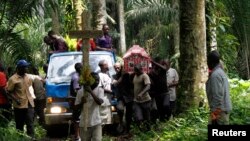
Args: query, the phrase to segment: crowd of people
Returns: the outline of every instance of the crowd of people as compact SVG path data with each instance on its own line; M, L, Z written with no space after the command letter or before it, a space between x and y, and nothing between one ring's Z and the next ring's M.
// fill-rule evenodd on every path
M171 68L169 60L159 60L153 61L152 59L153 67L152 71L148 74L144 72L140 63L134 66L134 73L127 73L123 68L123 64L119 62L116 62L113 67L116 72L113 76L110 75L109 71L108 62L104 60L99 61L100 72L92 74L96 81L89 89L79 85L79 79L81 72L81 63L76 63L75 66L76 73L73 74L71 79L72 95L76 95L75 107L76 118L74 115L75 135L76 140L80 138L83 140L88 140L91 138L94 140L101 140L102 136L102 130L104 130L107 125L111 124L111 109L112 101L115 97L117 100L116 108L119 116L119 122L117 127L121 126L123 127L119 134L130 135L131 124L136 123L140 130L145 131L150 130L152 124L156 122L152 119L158 119L161 121L165 121L169 120L171 116L174 116L176 92L176 87L178 84L178 74L175 69ZM82 111L83 104L87 104L88 110L88 118L86 124L84 117L86 118L86 113ZM84 95L87 91L88 96ZM153 110L157 111L152 114ZM83 128L87 125L87 129ZM151 108L155 106L155 109ZM151 118L152 115L155 118Z
M116 109L119 116L119 126L124 127L121 134L130 134L131 124L134 122L141 131L149 131L153 122L160 121L166 121L175 116L176 100L176 90L179 80L178 72L170 66L170 61L159 58L155 58L151 60L152 68L148 74L144 72L140 63L134 65L134 73L127 73L123 68L123 63L117 62L113 65L116 74L112 76L109 73L109 66L106 60L99 61L100 72L90 74L95 79L95 83L90 86L81 86L79 82L82 66L81 62L74 65L76 72L72 75L71 86L71 95L76 97L73 109L73 114L72 118L75 128L75 139L84 141L91 140L102 141L102 136L103 126L111 123L111 105L113 98L117 99ZM13 106L16 129L24 132L24 124L27 128L27 134L33 138L34 136L34 117L39 116L39 125L43 125L45 121L43 112L46 104L46 95L44 87L44 79L40 76L37 68L30 69L29 74L27 68L31 65L25 60L19 60L16 65L16 71L12 76L8 78L2 65L0 63L0 108L5 109L3 113L7 120L10 120L11 107ZM212 70L209 76L206 89L211 113L210 123L223 124L228 124L229 114L232 108L229 94L227 78L219 62L220 58L218 52L212 52L208 57L208 67ZM58 52L64 52L68 50L66 42L51 30L44 38L44 42L50 47L50 54ZM108 33L109 28L108 25L103 25L103 36L96 40L95 50L114 51L112 45L112 39ZM82 108L84 103L88 110L87 114ZM222 79L219 82L218 78ZM44 67L46 72L46 65Z
M35 138L34 135L34 120L38 115L38 122L42 127L45 122L44 110L46 102L46 98L44 84L44 80L39 74L37 68L33 67L28 67L31 65L25 60L22 59L17 62L16 66L16 70L14 74L8 78L7 77L3 68L1 64L1 86L0 101L1 101L0 105L5 111L3 114L6 120L6 125L11 120L12 114L12 106L13 108L14 118L16 126L16 129L20 131L24 131L25 124L27 133L31 138Z

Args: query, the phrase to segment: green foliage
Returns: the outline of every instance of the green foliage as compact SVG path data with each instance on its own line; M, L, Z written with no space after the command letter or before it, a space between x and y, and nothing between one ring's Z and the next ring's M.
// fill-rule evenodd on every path
M133 0L128 2L128 9L125 14L127 21L127 25L126 34L126 38L129 45L127 46L131 46L137 44L145 48L148 53L153 57L158 56L163 57L161 58L166 58L168 52L169 44L165 42L169 42L168 38L172 31L174 26L171 22L175 21L178 13L177 10L172 7L170 1L166 0Z
M218 35L218 49L221 55L221 59L223 60L224 65L224 69L226 70L230 77L234 77L238 74L237 70L236 66L237 67L236 63L238 62L237 59L237 46L239 45L237 41L237 38L231 34L223 34L221 33L219 37Z
M63 19L62 18L63 24L63 28L64 32L67 32L71 30L75 29L75 24L76 26L75 19L76 12L74 8L73 1L71 0L62 0L62 4L58 5L62 7L61 10L62 13L64 13L62 17Z
M1 49L0 56L4 59L4 63L9 64L7 65L14 64L19 59L24 59L31 60L30 56L31 52L31 48L30 44L28 44L27 40L23 39L19 33L15 32L9 31L5 28L4 27L0 27L0 51Z
M26 130L23 132L17 130L16 130L15 126L15 122L13 120L9 121L5 121L8 119L4 119L2 115L1 114L1 108L0 111L0 141L29 141L31 140L31 136L30 138L26 133L23 133L27 131ZM45 129L36 122L35 121L35 126L34 124L35 130L35 138L39 140L40 139L44 138L46 135L47 134Z
M35 138L37 139L41 139L45 137L47 133L47 131L41 126L37 124L39 123L36 123L35 126Z
M44 36L47 34L44 28L46 23L47 24L49 21L49 19L44 19L46 20L41 19L39 16L35 16L30 20L33 22L29 24L23 23L18 24L15 28L14 31L19 33L19 34L22 38L22 39L26 40L29 45L30 52L29 56L30 58L30 63L35 66L42 66L47 59L48 50L47 46L43 41Z
M239 45L238 40L234 34L233 36L232 29L232 19L229 15L227 11L227 8L223 0L213 1L215 0L207 0L207 5L206 10L207 8L207 15L206 15L209 28L215 28L212 30L216 30L216 36L214 37L214 36L213 32L209 30L207 33L208 38L214 38L216 38L217 42L217 47L220 53L221 57L223 61L223 65L225 69L228 73L230 77L234 77L238 74L236 66L237 60L238 51L237 53L237 46ZM208 51L210 50L208 47Z
M22 37L19 33L23 31L21 31L15 32L14 29L18 24L23 23L32 23L32 20L33 14L37 12L37 6L39 2L40 1L34 0L30 0L26 1L20 0L1 0L0 3L0 51L1 60L2 62L2 58L4 63L10 65L15 63L17 59L24 59L31 60L30 54L31 52L31 46L28 41L23 38Z
M237 64L238 74L240 74L241 78L248 79L249 79L249 71L248 73L249 66L245 65L250 61L249 55L250 51L249 45L250 27L249 22L250 24L250 17L249 19L250 13L250 5L249 0L218 0L222 2L223 2L226 8L227 15L229 15L231 20L230 23L231 27L228 33L232 34L237 38L237 42L239 42L239 45L237 45ZM229 58L232 60L234 59Z
M166 20L168 20L172 18L170 17L175 17L175 15L177 15L176 11L171 6L170 1L166 0L134 0L129 3L130 6L132 6L131 11L130 9L127 13L126 11L126 16L133 18L131 19L146 18L143 16L149 17L147 18L157 15L160 17L167 17L163 19Z
M0 127L0 135L1 133L0 140L3 141L30 141L31 139L32 138L27 135L27 134L16 130L15 126L15 122L13 121L12 120L9 124L9 126L4 128L2 127ZM46 134L46 130L41 127L42 126L36 125L35 126L35 135L36 139L39 139L37 140L44 138Z
M230 81L230 85L231 89L230 90L231 94L231 98L233 107L233 109L230 115L230 123L233 124L250 124L250 86L250 80L246 81L237 79L231 79Z
M68 36L70 35L66 35L65 40L67 44L69 47L69 49L67 50L72 51L76 51L77 41L76 39L72 39Z
M207 109L203 107L203 108L191 110L184 114L178 116L178 117L171 120L167 122L159 122L152 126L153 130L146 132L140 132L138 129L134 128L133 133L134 131L134 136L133 140L137 141L144 140L150 140L171 141L183 141L181 140L189 141L193 141L206 140L207 136L207 123L208 111Z

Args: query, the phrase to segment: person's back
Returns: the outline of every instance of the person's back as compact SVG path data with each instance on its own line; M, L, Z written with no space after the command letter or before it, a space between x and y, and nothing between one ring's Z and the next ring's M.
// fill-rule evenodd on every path
M45 89L43 85L44 85L42 81L39 79L35 78L35 80L33 82L34 94L35 92L36 99L40 99L38 100L45 99L46 98L45 91Z
M64 52L68 51L68 46L64 39L63 38L59 36L59 37L56 38L55 41L54 45L56 53L57 52Z
M39 119L39 121L38 121L40 125L44 126L45 122L45 119L44 110L46 106L46 97L44 85L42 81L40 79L36 78L33 81L34 94L35 94L36 99L34 99L35 109L34 107L36 115L38 115Z
M62 37L58 35L53 31L51 31L53 30L49 31L47 36L44 37L44 42L48 45L50 46L51 51L49 52L50 54L60 52L64 52L68 51L68 46L66 42L63 37Z

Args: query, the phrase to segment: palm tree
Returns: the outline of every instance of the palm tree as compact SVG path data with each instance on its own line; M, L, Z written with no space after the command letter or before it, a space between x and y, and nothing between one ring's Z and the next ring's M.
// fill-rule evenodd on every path
M179 61L180 67L180 88L178 94L178 104L180 112L186 111L192 107L198 107L201 101L201 97L204 97L204 85L207 78L206 55L206 37L205 14L205 0L192 0L194 1L180 0L180 11L181 9L180 18L180 57Z
M126 50L126 46L125 31L125 26L124 11L124 0L119 0L117 4L118 6L118 11L119 15L118 13L119 18L119 22L120 36L120 43L121 53L124 54Z
M21 37L19 33L23 31L14 31L15 27L20 23L30 23L34 13L38 11L36 9L39 2L40 1L34 0L17 0L13 1L7 0L1 0L0 3L1 7L0 8L0 47L1 53L0 51L1 60L7 64L11 64L13 65L16 61L17 60L21 58L29 60L31 60L31 46L26 40Z
M174 25L172 21L176 20L176 16L178 13L177 9L173 8L171 5L171 1L165 0L133 0L127 2L129 6L129 7L128 11L124 14L126 14L127 24L129 28L127 28L127 36L129 41L133 44L140 44L141 46L145 46L147 50L151 55L155 56L156 51L162 53L156 55L166 56L169 48L165 47L169 45L169 41L168 39L173 30Z
M249 65L250 60L249 56L250 52L249 42L250 38L250 4L248 0L223 0L231 17L233 22L232 26L234 35L237 37L240 44L238 48L238 54L239 70L241 77L245 79L249 79L250 77L250 63Z
M82 14L84 9L83 5L83 1L81 0L73 0L73 2L74 8L76 12L74 13L76 13L75 16L76 30L82 30Z
M93 27L99 30L103 29L102 28L102 25L107 23L107 19L106 4L106 0L91 0L93 7L92 11L93 13L93 20L95 21L91 21L94 23Z

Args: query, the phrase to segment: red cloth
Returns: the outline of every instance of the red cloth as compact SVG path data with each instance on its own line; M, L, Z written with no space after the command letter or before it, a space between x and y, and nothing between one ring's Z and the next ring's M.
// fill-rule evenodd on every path
M0 86L1 88L5 88L5 87L7 83L7 81L5 73L1 72L0 73ZM7 99L6 98L3 94L3 93L0 92L0 105L3 105L8 103Z
M96 49L96 45L93 39L90 39L89 42L90 46L89 51L94 51ZM82 44L82 40L79 40L77 43L77 48L76 46L77 51L81 51Z

